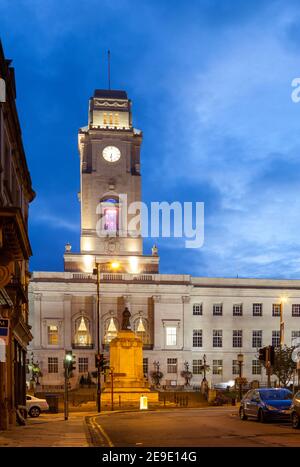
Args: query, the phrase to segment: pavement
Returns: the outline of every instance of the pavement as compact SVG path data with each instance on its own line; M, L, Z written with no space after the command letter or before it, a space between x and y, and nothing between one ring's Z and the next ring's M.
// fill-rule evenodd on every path
M0 431L0 447L89 447L91 444L89 431L85 419L86 416L95 415L95 412L77 413L71 412L67 421L64 420L64 414L42 414L37 418L28 418L25 426L17 426L5 431Z

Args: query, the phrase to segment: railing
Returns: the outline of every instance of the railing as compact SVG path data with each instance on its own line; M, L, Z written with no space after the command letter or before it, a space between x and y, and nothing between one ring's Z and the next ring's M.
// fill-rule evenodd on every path
M94 344L93 343L91 344L86 344L72 343L72 349L80 349L85 350L92 349L94 348Z

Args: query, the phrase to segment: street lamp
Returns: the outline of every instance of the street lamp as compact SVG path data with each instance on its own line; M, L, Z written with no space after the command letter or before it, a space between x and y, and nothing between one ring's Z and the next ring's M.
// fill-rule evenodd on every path
M95 264L96 268L92 272L98 276L96 281L97 285L97 352L96 356L97 366L97 410L99 414L101 411L101 379L100 356L101 353L100 348L100 282L101 264L110 264L112 270L116 271L119 267L119 263L116 261L109 263L100 263L96 261Z
M286 297L281 297L280 306L280 350L283 346L284 344L284 323L283 319L284 303L288 302Z
M239 367L239 399L241 402L242 398L242 368L244 360L244 355L240 353L237 355L237 359Z

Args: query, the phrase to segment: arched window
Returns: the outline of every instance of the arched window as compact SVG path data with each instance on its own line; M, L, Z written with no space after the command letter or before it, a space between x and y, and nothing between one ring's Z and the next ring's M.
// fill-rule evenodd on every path
M118 327L118 322L116 318L112 317L110 317L105 321L104 330L105 328L104 341L105 344L109 344L113 338L117 337Z
M100 200L101 205L102 223L103 231L109 233L116 233L119 229L119 202L117 198L111 197L107 197Z
M79 346L87 346L91 344L90 324L89 320L86 317L82 316L75 320L75 344Z
M137 335L142 340L143 344L148 344L150 343L149 326L148 321L144 318L140 316L139 318L135 319L133 329L134 327L134 331Z

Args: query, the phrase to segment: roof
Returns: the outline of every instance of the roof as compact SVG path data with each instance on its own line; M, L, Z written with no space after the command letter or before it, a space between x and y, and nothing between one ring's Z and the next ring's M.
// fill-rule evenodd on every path
M94 97L100 98L117 99L123 99L127 100L128 99L126 91L118 90L110 90L96 89L94 93Z

